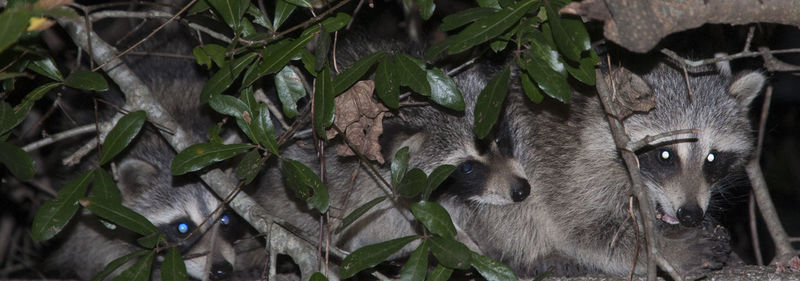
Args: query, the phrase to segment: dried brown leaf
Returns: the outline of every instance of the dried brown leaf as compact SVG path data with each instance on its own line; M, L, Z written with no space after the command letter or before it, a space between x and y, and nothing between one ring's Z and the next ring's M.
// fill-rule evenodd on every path
M613 102L617 104L618 114L618 118L623 119L635 112L646 112L655 107L655 102L652 90L642 78L624 68L619 68L613 71L611 75L604 76L608 85L612 85L610 79L613 79L616 91L613 97Z
M342 129L348 141L361 153L368 159L384 163L378 138L383 132L382 120L388 108L373 98L374 86L374 81L368 80L357 81L350 89L335 98L334 102L335 112L335 116L334 123L336 127ZM351 156L355 154L346 143L337 146L337 154L343 156ZM329 139L337 135L336 130L330 129L326 132Z

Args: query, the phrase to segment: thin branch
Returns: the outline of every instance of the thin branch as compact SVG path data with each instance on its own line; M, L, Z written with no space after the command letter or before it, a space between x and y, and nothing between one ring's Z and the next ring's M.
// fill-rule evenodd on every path
M749 224L751 239L752 246L757 265L762 266L764 265L763 256L761 251L758 231L757 226L757 219L755 209L755 200L754 195L751 190L749 194L748 206Z
M765 48L764 50L755 51L743 51L735 54L724 56L699 60L693 60L687 59L668 49L661 49L660 52L675 60L680 64L692 67L696 67L709 64L712 64L723 61L728 61L743 58L761 56L765 54L775 54L796 53L800 53L800 48L785 49L779 50L770 50Z
M54 134L40 140L34 142L27 145L22 148L24 151L29 152L59 141L68 138L79 135L96 131L96 128L94 124L91 124L71 129L60 133Z
M662 144L670 142L683 141L695 140L698 138L697 133L698 129L683 129L659 134L654 136L647 136L635 142L631 141L624 147L630 151L635 152L645 147L652 146L658 146Z

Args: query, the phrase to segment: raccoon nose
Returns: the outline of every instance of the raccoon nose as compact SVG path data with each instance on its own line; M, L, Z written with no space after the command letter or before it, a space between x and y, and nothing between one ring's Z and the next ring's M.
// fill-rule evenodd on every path
M702 220L703 216L703 212L701 208L696 204L687 204L677 210L677 215L678 219L683 226L693 227L698 225Z
M210 280L230 280L233 271L233 267L230 263L226 262L218 262L211 265Z
M510 196L514 202L518 202L522 201L528 197L530 193L531 188L528 181L522 178L516 177L511 185L510 190Z

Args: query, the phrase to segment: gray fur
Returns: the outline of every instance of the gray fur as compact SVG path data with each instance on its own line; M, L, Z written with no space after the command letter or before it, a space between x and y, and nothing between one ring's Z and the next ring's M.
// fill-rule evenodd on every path
M484 252L507 263L523 276L533 276L547 270L567 275L591 271L625 275L630 269L637 238L628 214L628 200L632 193L627 173L612 139L604 111L595 95L575 91L570 105L551 103L534 105L527 101L516 84L511 93L507 115L515 139L514 154L522 164L528 176L536 185L529 199L517 205L501 206L482 206L465 212L465 229ZM624 120L627 132L633 140L674 130L697 128L698 141L673 143L639 152L640 165L654 206L658 205L663 222L659 224L657 240L663 254L683 272L720 267L729 250L724 230L715 229L706 218L699 227L692 227L707 209L712 191L721 190L725 181L713 176L727 177L742 169L752 150L752 140L747 113L748 105L761 89L765 78L757 73L746 74L735 80L723 75L706 72L692 74L689 81L693 94L689 95L682 73L664 64L660 64L641 76L654 92L656 107L648 113L637 113ZM649 166L654 161L646 161L647 155L659 157L658 150L669 148L674 161L677 156L679 165L672 170ZM681 220L681 226L663 223L668 220L675 224L678 209L698 207L699 218ZM702 168L712 150L716 151L716 162L725 164L714 176ZM640 242L636 273L644 273L646 250Z

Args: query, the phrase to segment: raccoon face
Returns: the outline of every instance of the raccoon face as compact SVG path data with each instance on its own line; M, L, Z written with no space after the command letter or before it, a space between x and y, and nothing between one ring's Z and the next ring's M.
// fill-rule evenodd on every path
M235 259L233 244L243 231L239 228L238 217L230 211L214 212L221 203L213 194L197 182L182 184L177 182L167 173L161 173L150 163L140 160L127 159L120 164L119 172L119 186L124 198L123 204L143 215L155 225L167 238L169 244L173 245L178 244L186 266L188 275L195 279L225 280L230 279Z
M665 223L674 225L678 224L691 227L701 223L708 208L712 193L723 189L737 177L741 172L752 151L752 138L747 113L749 104L759 92L765 80L760 73L751 73L738 77L725 88L724 82L709 79L719 79L720 75L708 77L696 77L689 80L696 88L692 96L675 94L675 88L682 89L678 84L687 82L655 80L653 89L656 96L656 108L648 114L633 117L627 121L632 137L636 139L674 130L694 128L699 130L697 140L672 142L642 151L638 154L639 166L655 208L657 218ZM665 86L673 87L669 94Z

